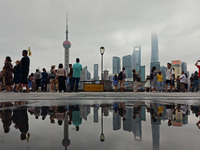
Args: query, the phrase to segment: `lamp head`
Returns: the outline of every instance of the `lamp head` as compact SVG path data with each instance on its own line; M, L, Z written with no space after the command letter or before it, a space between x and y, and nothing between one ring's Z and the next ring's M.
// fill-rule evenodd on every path
M103 55L105 51L105 49L102 45L102 47L100 47L100 51L101 55Z

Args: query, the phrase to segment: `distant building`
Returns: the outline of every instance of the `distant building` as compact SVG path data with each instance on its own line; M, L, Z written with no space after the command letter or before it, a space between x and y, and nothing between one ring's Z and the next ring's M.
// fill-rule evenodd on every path
M121 128L121 118L118 112L117 113L113 112L113 130L120 130Z
M94 113L93 117L94 115L93 121L94 123L98 123L98 113L99 107L98 106L94 106L93 109Z
M171 61L171 63L172 66L171 67L175 69L175 77L180 76L181 76L182 69L182 65L181 60L175 60Z
M126 55L128 56L124 56L122 59L122 65L125 69L126 78L132 78L132 64L131 66L132 60L131 55Z
M121 59L118 57L113 57L113 74L119 74L119 73L121 70Z
M94 80L99 80L98 71L98 64L94 64Z
M82 71L81 74L81 79L79 80L83 81L87 81L91 80L91 73L87 70L87 66L85 66Z
M159 54L158 43L158 39L156 34L152 34L151 39L151 57L150 70L151 70L153 66L154 68L154 66L158 68L159 69L160 69Z
M141 81L145 81L145 66L141 66L140 69L140 73Z
M141 66L141 46L135 46L133 51L132 58L132 69L136 69L134 70L139 71Z
M109 80L109 71L108 70L104 70L103 77L104 80Z
M187 63L183 62L181 64L182 72L183 70L186 74L188 70L187 69Z

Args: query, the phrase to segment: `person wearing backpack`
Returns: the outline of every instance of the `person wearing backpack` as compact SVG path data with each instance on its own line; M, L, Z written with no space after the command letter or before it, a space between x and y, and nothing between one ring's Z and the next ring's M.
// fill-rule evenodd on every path
M125 71L125 68L123 67L121 72L119 73L118 78L120 86L121 92L125 91L124 90L124 87L126 75L124 71Z
M165 73L166 75L166 89L165 89L167 93L168 89L168 85L170 85L170 91L172 91L172 77L173 73L171 68L171 64L169 63L167 63L167 69Z

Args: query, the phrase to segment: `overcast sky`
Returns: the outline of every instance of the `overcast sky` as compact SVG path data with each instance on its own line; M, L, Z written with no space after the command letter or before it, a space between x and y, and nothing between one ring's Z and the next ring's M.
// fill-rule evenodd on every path
M151 51L151 33L154 32L158 34L159 54L161 65L165 65L172 60L177 59L187 62L189 71L192 72L196 70L194 66L196 60L200 59L200 23L199 19L200 9L200 0L109 0L22 0L0 0L0 68L3 67L4 60L7 55L12 57L13 62L21 58L21 51L28 48L30 46L33 54L31 57L31 72L35 71L39 66L41 70L44 66L48 71L53 63L57 65L64 62L64 49L62 44L65 39L66 11L68 11L69 17L69 39L72 44L70 51L70 63L74 63L76 57L79 57L83 66L87 66L93 77L93 64L100 63L100 56L99 47L103 45L106 49L104 57L104 68L109 70L112 74L112 57L117 56L121 57L125 55L132 54L134 46L141 45L142 49L142 65L146 65L146 71L149 71Z

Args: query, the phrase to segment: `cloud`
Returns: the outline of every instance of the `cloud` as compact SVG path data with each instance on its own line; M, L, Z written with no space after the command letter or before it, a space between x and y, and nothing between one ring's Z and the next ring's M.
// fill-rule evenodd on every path
M140 44L142 48L142 64L146 66L146 72L150 71L151 33L155 31L158 35L159 51L161 64L164 65L174 59L180 59L188 63L189 69L192 72L197 69L193 65L198 58L200 44L199 43L200 33L198 15L200 12L199 8L200 2L197 0L186 1L188 0L170 0L166 1L152 0L144 0L140 1L134 0L127 0L123 1L119 0L99 0L61 0L57 1L51 0L30 0L6 1L0 0L1 4L0 9L0 35L0 48L1 52L0 59L0 68L2 68L4 59L7 55L11 56L14 61L21 58L21 50L31 47L33 54L31 58L31 73L38 67L42 68L44 67L48 69L53 64L57 65L64 60L64 49L61 44L65 39L65 26L66 12L68 9L69 17L69 39L72 44L70 51L70 62L74 63L76 57L80 57L82 65L88 65L89 71L93 72L93 64L100 63L100 54L99 50L100 46L104 46L106 50L104 57L104 68L109 69L112 74L112 57L117 56L122 57L128 54L132 54L133 47Z

